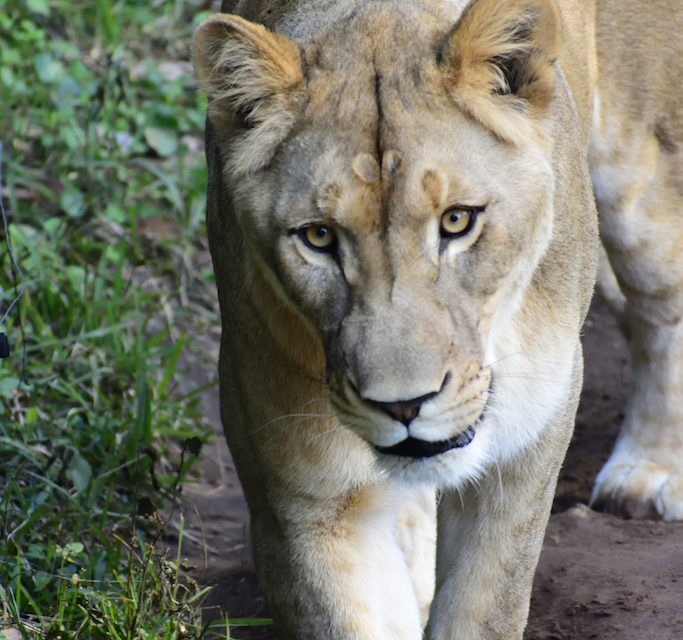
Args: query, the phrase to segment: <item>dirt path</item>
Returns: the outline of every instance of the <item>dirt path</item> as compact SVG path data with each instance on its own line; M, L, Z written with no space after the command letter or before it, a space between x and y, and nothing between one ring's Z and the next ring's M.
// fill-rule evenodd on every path
M609 453L621 419L627 390L628 358L626 347L607 311L598 302L592 310L585 330L584 345L586 360L585 386L577 421L576 432L558 483L554 512L549 525L536 579L525 640L683 640L683 525L644 521L626 521L592 512L586 506L595 476ZM221 440L204 448L201 483L184 487L186 530L191 538L184 541L183 553L196 568L194 574L202 584L215 584L207 605L228 610L232 617L265 615L263 600L258 589L247 543L248 513L227 448ZM278 638L271 628L234 630L234 638L267 640ZM213 396L207 397L207 412L218 426L217 399Z

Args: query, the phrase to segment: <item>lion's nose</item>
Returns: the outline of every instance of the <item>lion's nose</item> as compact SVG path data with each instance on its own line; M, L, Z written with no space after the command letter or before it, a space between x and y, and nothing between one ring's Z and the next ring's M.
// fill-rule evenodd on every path
M374 404L379 407L391 416L395 420L402 423L406 426L418 416L422 404L431 398L437 395L438 392L432 392L413 399L389 402L384 402L374 401Z

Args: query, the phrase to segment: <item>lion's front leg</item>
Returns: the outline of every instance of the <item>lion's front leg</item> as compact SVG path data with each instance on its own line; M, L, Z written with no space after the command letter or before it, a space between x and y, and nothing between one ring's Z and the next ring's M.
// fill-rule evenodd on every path
M554 454L544 461L538 450L521 457L514 463L492 470L486 478L460 491L451 491L443 495L439 505L438 518L436 594L432 605L427 633L428 640L521 640L527 618L533 577L538 560L551 505L560 461Z
M420 506L419 492L385 482L361 489L336 500L290 499L286 517L279 516L277 525L269 518L255 517L251 526L259 578L269 606L283 638L294 640L420 640L423 626L418 599L424 600L424 595L416 593L415 584L433 581L433 556L424 568L410 565L403 548L409 538L414 559L429 557L429 547L433 551L435 522L412 518L418 512L429 513ZM405 531L399 541L398 529ZM412 524L406 536L406 523Z

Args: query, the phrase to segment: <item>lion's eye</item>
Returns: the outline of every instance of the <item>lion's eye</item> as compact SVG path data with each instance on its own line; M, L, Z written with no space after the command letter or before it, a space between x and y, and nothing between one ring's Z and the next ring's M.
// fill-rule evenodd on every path
M299 230L299 234L304 243L310 248L316 251L325 252L331 252L336 246L337 238L335 232L331 227L324 225L309 225Z
M469 208L465 209L459 208L452 208L444 212L441 218L440 229L441 236L445 238L453 238L462 236L469 232L475 224L478 211L480 211L476 208Z

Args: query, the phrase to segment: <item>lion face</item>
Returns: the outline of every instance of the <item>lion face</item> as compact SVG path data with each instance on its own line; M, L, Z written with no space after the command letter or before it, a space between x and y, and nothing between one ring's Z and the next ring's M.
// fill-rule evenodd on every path
M545 111L553 85L546 76L552 68L553 44L548 34L537 35L536 49L524 48L524 65L535 55L545 55L530 74L506 61L507 87L495 88L502 70L494 70L482 96L469 83L465 59L491 59L470 50L477 45L467 40L467 13L450 33L431 18L399 13L374 4L315 39L297 46L283 37L234 17L221 19L198 37L196 63L210 98L213 121L230 132L222 149L239 227L257 258L254 267L263 271L285 303L301 315L325 352L325 378L331 404L342 423L372 446L383 464L400 468L437 466L450 456L469 457L476 467L490 454L491 430L505 431L497 422L497 406L509 405L523 382L510 382L507 369L511 358L517 371L534 375L520 306L552 238L555 180L545 135ZM247 86L235 86L250 72L257 77ZM561 357L570 362L575 356L574 343ZM232 84L221 80L227 69L233 74ZM388 36L411 46L387 44ZM230 28L228 43L217 37Z
M375 446L389 448L410 436L417 441L407 455L420 458L442 450L417 443L441 441L445 451L483 415L491 382L489 335L495 311L510 307L517 284L529 276L540 247L547 243L552 189L551 172L532 152L511 151L452 108L452 119L459 122L457 128L426 120L430 108L428 95L418 116L429 122L418 141L409 129L403 134L400 119L408 115L384 109L380 126L393 133L382 137L389 148L371 154L376 138L368 136L353 143L326 131L312 146L306 129L282 147L263 176L280 175L286 167L298 189L276 190L268 210L257 211L258 202L248 202L244 209L244 224L257 230L255 241L286 295L307 317L320 334L327 358L327 377L333 403L345 423ZM325 149L324 158L307 152L312 149ZM528 189L530 177L539 188Z

